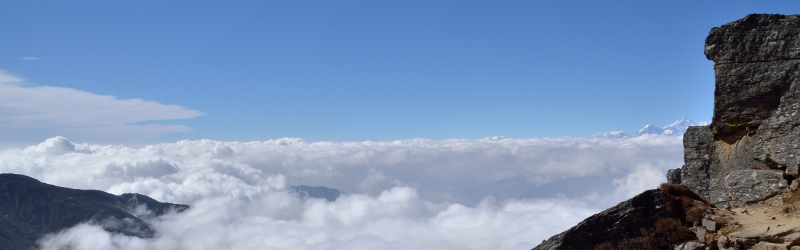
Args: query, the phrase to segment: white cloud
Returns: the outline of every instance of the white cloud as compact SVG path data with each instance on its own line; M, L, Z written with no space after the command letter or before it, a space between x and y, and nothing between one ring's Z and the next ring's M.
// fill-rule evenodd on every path
M564 230L590 215L646 189L656 187L662 180L666 169L679 167L682 160L681 139L676 137L646 136L623 139L562 138L558 139L514 139L502 138L434 140L418 139L384 142L308 142L294 138L247 142L227 142L204 140L157 144L135 149L122 146L75 144L62 137L51 138L35 146L0 151L0 171L29 175L47 183L75 188L104 190L117 194L128 192L142 193L161 201L188 204L193 208L181 214L172 214L152 223L159 233L154 239L141 239L109 234L92 225L83 225L43 239L45 250L66 245L121 249L529 249L549 237ZM329 186L349 193L333 202L317 199L304 199L290 192L292 185Z
M0 71L0 84L15 83L19 83L24 82L24 80L16 76L5 71Z
M41 58L37 57L22 57L24 58L20 58L20 60L32 61L37 60L41 60Z
M613 182L619 187L615 190L614 194L620 197L630 198L641 193L643 191L656 188L655 184L666 182L666 177L664 172L660 171L649 163L638 165L635 171L620 179L615 179Z
M77 249L355 249L530 249L547 236L565 229L597 211L566 200L513 200L500 203L489 201L484 202L475 207L467 207L457 204L436 204L419 200L413 193L413 189L400 187L385 191L381 196L350 195L331 202L314 199L305 201L299 218L289 220L273 219L269 214L244 212L247 203L225 199L209 199L196 203L192 209L180 214L173 214L152 223L159 233L155 238L147 240L110 234L96 226L82 225L42 239L43 249L60 249L64 246L73 246ZM298 202L296 197L284 196L288 200Z
M372 168L367 171L365 178L364 176L358 183L357 190L360 192L373 195L381 192L382 191L395 186L401 186L402 182L386 176L381 172Z
M108 95L100 95L70 88L47 86L33 86L22 79L0 69L0 126L5 133L12 134L22 133L36 129L48 129L63 134L82 134L110 136L121 135L130 135L148 138L156 137L161 133L192 131L191 128L181 125L162 125L158 124L144 125L133 125L138 122L159 120L184 119L204 115L200 112L176 105L168 105L140 99L121 99Z
M647 169L656 176L670 168L678 168L682 163L681 138L662 136L648 136L623 139L562 138L558 139L456 139L440 140L418 139L384 142L308 142L295 138L248 142L227 142L204 140L157 144L135 149L125 147L80 144L74 145L76 153L63 153L70 150L64 139L52 138L38 145L23 149L9 150L6 154L18 151L28 156L0 158L0 169L6 168L60 185L106 190L135 181L122 175L100 175L87 178L69 179L73 171L90 172L110 171L111 166L148 166L144 162L168 162L181 169L182 179L195 172L212 171L252 184L271 174L279 174L286 177L289 185L318 185L336 188L349 193L361 192L376 195L381 191L399 185L416 187L422 199L475 204L489 195L505 198L528 198L547 197L560 192L573 196L585 194L578 186L599 183L591 188L611 194L620 184L612 181ZM52 159L44 162L17 162L26 158ZM46 151L60 154L42 154ZM96 152L90 154L77 152Z

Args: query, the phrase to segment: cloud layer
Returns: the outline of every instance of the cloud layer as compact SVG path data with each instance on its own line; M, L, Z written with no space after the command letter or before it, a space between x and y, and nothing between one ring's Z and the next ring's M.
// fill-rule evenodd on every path
M161 133L192 131L189 127L181 125L162 125L158 124L144 125L132 125L138 122L158 120L183 119L201 116L202 112L175 105L168 105L140 99L119 99L113 96L96 94L70 88L46 86L31 86L22 79L0 69L0 126L7 134L15 134L34 129L54 130L66 134L117 135L127 134L142 137L156 137Z
M433 140L419 139L385 142L308 142L294 138L250 142L190 141L152 145L137 149L120 146L75 144L62 137L55 137L31 147L0 151L0 171L24 174L52 184L76 188L105 190L117 194L132 192L145 194L161 201L189 204L193 209L152 221L159 233L154 239L142 239L110 234L93 225L82 225L41 239L46 250L62 247L116 249L529 249L548 237L564 230L590 215L664 181L664 170L681 166L681 138L662 136L645 136L624 139L563 138L559 139L514 139L502 138ZM305 199L291 192L291 185L329 186L348 193L331 203L321 199Z

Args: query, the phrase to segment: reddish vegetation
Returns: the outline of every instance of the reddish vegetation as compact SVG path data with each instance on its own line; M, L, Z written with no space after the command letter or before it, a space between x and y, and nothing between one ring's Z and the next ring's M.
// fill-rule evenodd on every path
M661 190L667 194L666 205L669 210L677 215L683 213L685 222L690 223L700 221L707 210L711 208L710 203L684 185L663 183L660 187Z

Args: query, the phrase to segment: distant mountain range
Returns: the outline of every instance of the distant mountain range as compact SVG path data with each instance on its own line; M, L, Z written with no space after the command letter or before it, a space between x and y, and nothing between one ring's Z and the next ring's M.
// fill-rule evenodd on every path
M621 138L636 137L649 134L654 135L679 136L682 136L688 128L690 126L701 126L708 125L710 122L705 122L695 123L687 117L684 118L666 126L662 127L656 126L651 124L647 124L634 135L632 136L626 133L622 130L607 132L599 133L589 136L592 138Z

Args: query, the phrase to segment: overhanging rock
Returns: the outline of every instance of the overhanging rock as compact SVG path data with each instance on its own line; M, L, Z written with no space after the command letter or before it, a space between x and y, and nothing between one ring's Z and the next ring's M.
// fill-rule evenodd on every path
M706 127L690 127L684 137L685 163L681 170L681 183L689 187L718 207L736 207L763 195L741 195L742 171L753 170L769 170L775 173L754 175L752 183L774 183L759 187L761 191L769 193L784 188L792 178L800 177L800 116L800 16L753 14L711 30L705 44L705 53L708 59L715 62L714 114L711 125ZM725 180L730 176L739 181L729 182ZM783 186L776 185L783 180Z

